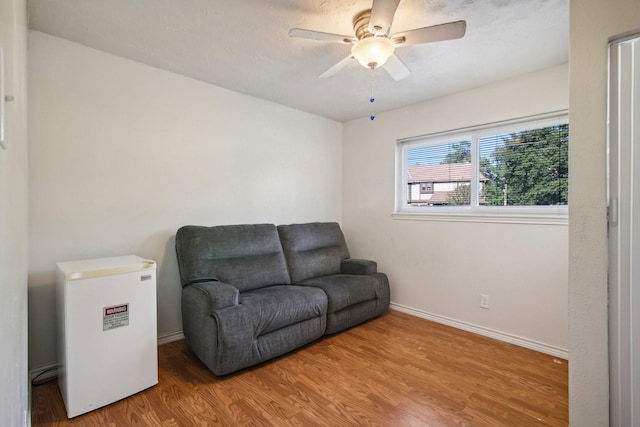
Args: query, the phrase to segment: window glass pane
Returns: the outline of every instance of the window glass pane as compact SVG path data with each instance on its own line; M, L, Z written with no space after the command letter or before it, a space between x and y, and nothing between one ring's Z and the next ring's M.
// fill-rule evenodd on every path
M479 139L479 151L480 157L479 170L480 174L479 178L480 204L491 206L536 206L567 205L568 197L568 124L562 124L521 131L486 136Z
M406 162L407 206L469 206L471 202L470 193L472 176L471 151L471 142L464 140L445 144L425 145L409 148L406 152Z

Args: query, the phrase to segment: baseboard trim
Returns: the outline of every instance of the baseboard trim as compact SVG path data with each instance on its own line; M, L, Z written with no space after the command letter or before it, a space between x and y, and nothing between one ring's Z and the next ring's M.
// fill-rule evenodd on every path
M563 359L568 360L568 350L558 347L515 335L473 324L446 317L392 302L390 306L391 309L421 318L432 321L466 331L516 345Z
M168 335L159 336L158 339L158 345L161 345L180 340L185 338L182 330L180 330L167 334Z
M54 363L38 368L34 369L29 372L29 383L31 384L37 375L42 375L38 379L38 381L47 381L52 379L57 376L58 363Z

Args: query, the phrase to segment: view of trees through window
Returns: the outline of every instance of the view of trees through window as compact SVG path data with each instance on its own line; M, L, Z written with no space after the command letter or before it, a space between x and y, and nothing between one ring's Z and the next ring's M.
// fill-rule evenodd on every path
M568 205L568 149L569 129L567 124L501 135L487 137L479 139L480 170L488 180L485 189L486 205L533 206Z
M443 144L417 145L406 150L405 164L407 173L407 204L411 206L469 206L472 202L472 191L478 191L477 206L562 206L568 203L568 150L569 128L568 124L555 125L486 136L481 136ZM478 151L477 163L473 161L472 148ZM427 186L434 191L416 191ZM473 177L474 168L477 173L477 182Z

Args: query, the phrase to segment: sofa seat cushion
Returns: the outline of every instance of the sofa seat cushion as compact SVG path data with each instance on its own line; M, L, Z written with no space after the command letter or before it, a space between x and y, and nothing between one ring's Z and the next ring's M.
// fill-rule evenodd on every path
M239 304L248 308L254 332L254 338L313 318L326 316L327 310L327 295L320 289L305 286L279 285L244 292L240 293Z
M300 285L317 287L323 290L326 294L328 298L328 306L327 313L331 314L353 305L364 302L376 299L377 295L376 290L378 286L378 282L376 276L354 275L337 274L327 276L309 279L299 283Z

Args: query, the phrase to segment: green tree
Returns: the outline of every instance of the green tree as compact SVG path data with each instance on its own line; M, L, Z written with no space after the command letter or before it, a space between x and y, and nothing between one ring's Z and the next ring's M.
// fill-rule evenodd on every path
M447 154L441 163L442 164L460 163L464 163L471 162L471 142L467 141L460 142L451 144L452 151Z
M480 163L480 170L489 180L485 188L485 197L488 205L503 205L505 198L504 190L506 185L508 205L565 205L568 200L568 125L560 125L514 133L503 139L502 143L498 144L490 157L483 157Z
M454 191L449 194L448 199L448 204L454 206L469 206L471 199L471 186L467 184L468 185L463 185L458 186Z

